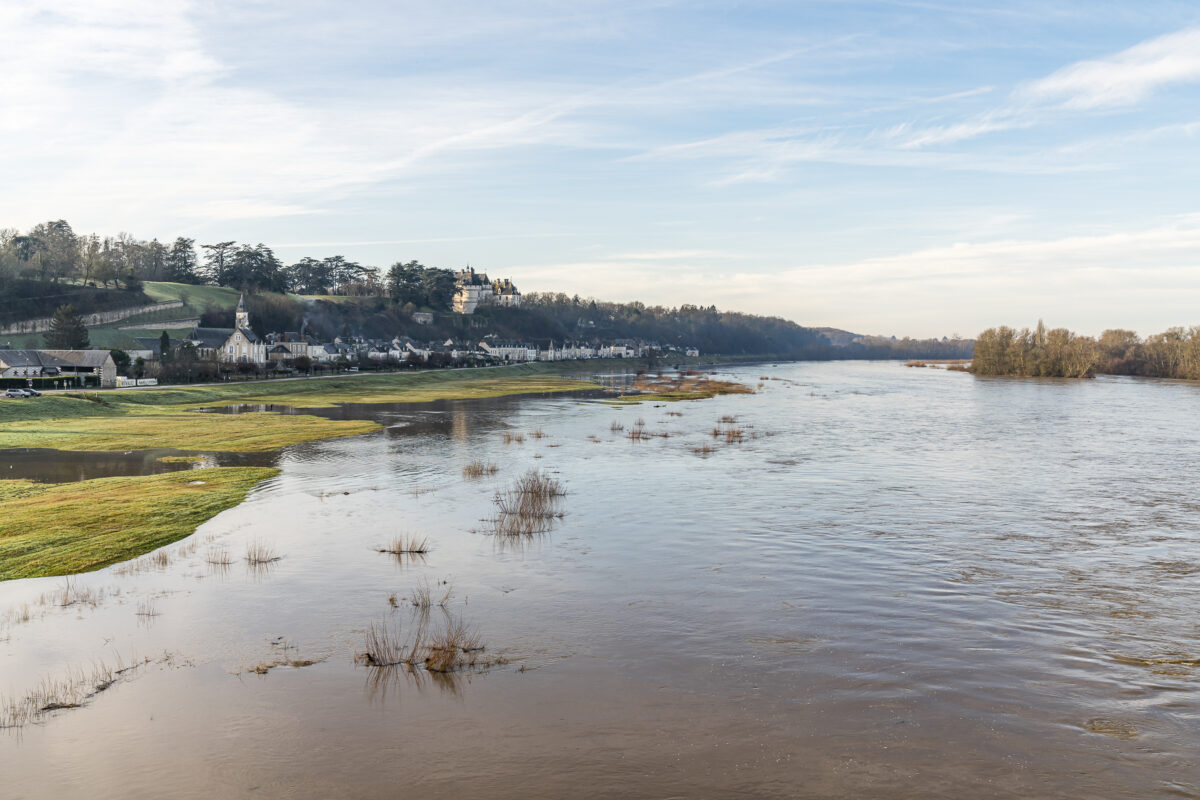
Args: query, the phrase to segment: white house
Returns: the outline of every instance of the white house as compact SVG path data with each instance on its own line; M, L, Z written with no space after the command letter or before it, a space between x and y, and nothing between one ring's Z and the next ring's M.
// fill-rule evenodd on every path
M195 346L201 358L228 363L245 363L264 364L268 362L267 345L251 330L248 312L245 305L244 296L240 296L235 313L235 327L231 329L195 327L185 338Z
M517 362L534 361L538 360L538 348L523 343L499 340L490 341L486 339L480 342L480 348L490 356L500 361Z

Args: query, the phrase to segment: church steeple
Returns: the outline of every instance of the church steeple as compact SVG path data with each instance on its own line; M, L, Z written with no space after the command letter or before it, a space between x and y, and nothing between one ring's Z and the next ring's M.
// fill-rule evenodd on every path
M239 298L235 313L235 328L240 329L250 329L249 315L244 300L244 293Z

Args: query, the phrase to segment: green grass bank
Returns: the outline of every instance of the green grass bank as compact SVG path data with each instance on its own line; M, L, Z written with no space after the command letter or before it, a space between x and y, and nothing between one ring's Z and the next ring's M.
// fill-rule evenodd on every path
M67 484L39 484L26 481L0 481L0 500L5 511L0 517L0 580L65 575L89 571L131 559L192 534L198 526L224 510L238 505L257 484L279 473L278 469L237 467L194 470L140 477L102 478Z

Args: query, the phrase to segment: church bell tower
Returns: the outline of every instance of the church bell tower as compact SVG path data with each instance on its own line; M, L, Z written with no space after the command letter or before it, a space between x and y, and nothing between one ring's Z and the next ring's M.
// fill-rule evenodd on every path
M250 329L249 315L244 300L244 294L239 296L239 300L235 312L235 328L240 329Z

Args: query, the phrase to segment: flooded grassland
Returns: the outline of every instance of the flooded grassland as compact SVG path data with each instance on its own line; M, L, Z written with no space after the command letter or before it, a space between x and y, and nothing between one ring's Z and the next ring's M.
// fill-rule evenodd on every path
M307 408L299 395L224 397L226 405L287 405L268 413L293 420L370 425L365 432L232 456L183 448L91 458L29 453L9 465L29 498L90 480L176 480L179 492L226 470L270 470L241 503L214 514L183 539L91 573L0 582L0 736L4 797L391 797L397 795L807 797L1200 797L1200 630L1194 613L1200 598L1200 505L1190 476L1200 440L1191 427L1200 393L1192 384L1108 378L1085 382L991 380L888 363L831 363L721 370L756 393L627 405L607 395L544 393L398 404L364 392L333 408ZM203 416L255 422L258 412Z

